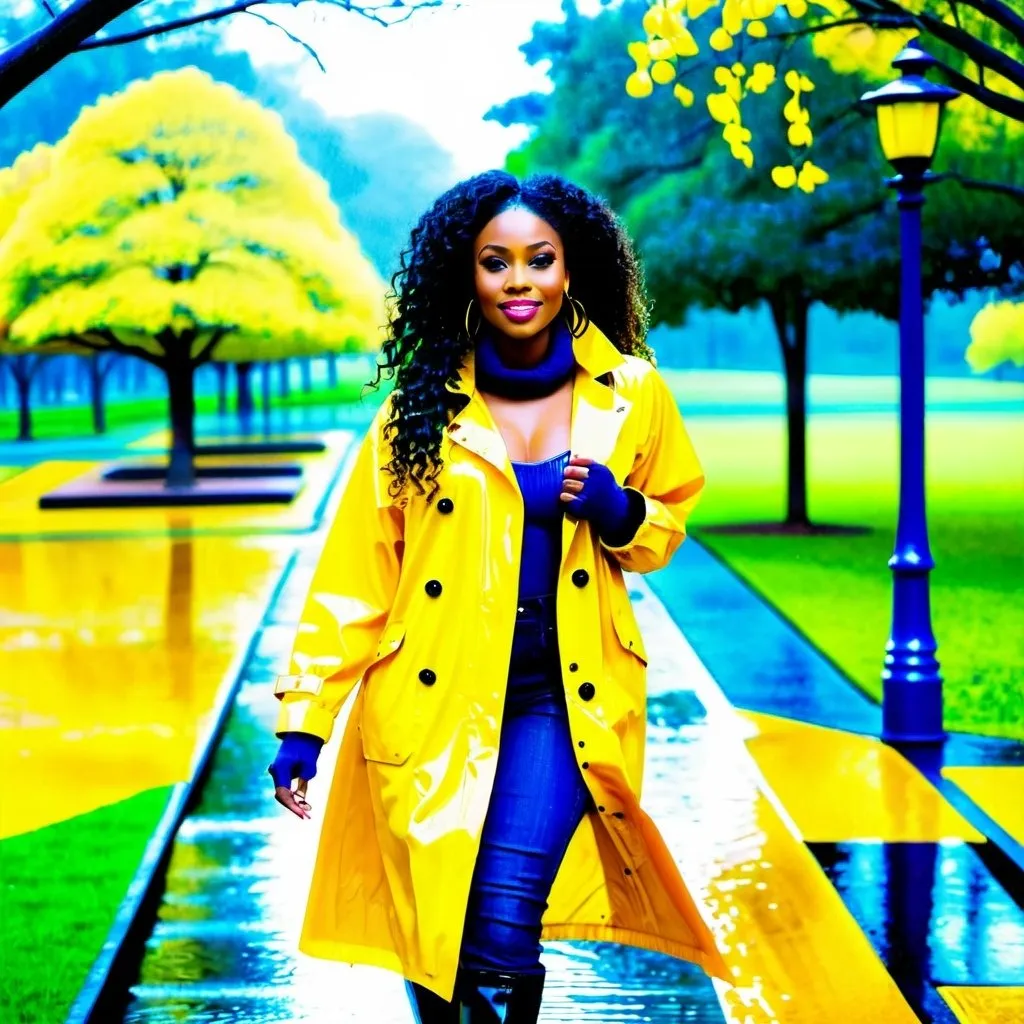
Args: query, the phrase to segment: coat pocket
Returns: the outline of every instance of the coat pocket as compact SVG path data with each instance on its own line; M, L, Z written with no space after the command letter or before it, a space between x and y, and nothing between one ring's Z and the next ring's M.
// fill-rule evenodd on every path
M645 666L649 663L645 646L631 605L627 595L613 595L611 605L611 615L616 636L623 649L632 654Z
M375 659L363 677L364 694L360 727L363 751L365 760L395 765L403 764L410 756L416 729L415 690L409 686L402 668L402 649L405 639L405 623L396 622L387 624L380 638Z

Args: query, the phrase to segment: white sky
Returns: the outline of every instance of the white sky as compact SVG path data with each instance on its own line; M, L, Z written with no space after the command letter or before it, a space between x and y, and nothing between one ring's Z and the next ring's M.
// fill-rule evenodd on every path
M322 104L329 112L344 116L383 111L399 113L422 125L451 154L460 177L503 164L506 153L525 138L525 131L481 120L492 105L529 91L549 91L545 64L529 67L518 46L529 39L535 21L563 21L560 0L462 0L460 5L418 11L406 22L384 28L364 18L314 3L305 3L295 9L281 6L259 8L314 46L328 72L325 76L308 55L279 32L250 17L235 16L225 35L230 46L248 50L256 64L297 62L296 79L304 94ZM598 10L598 0L581 0L580 8L585 14Z

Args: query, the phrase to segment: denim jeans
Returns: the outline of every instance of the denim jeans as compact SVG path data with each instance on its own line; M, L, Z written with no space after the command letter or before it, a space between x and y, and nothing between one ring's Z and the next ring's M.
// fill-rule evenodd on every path
M560 671L553 598L536 598L522 603L516 623L496 776L471 887L460 962L465 969L540 974L541 920L552 885L571 838L591 801L573 750Z

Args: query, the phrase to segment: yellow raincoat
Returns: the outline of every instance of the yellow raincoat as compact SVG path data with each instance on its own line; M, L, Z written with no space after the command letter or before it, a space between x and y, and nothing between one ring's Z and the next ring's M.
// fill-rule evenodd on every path
M496 767L518 587L524 505L502 437L475 386L471 357L453 388L471 397L444 432L439 492L431 504L413 493L390 499L383 408L363 443L312 581L287 673L274 688L282 703L276 731L299 730L329 739L337 713L360 680L329 795L300 945L310 955L389 968L447 998L452 997L469 890ZM565 518L557 606L558 635L573 747L597 810L584 816L558 873L543 920L543 939L611 940L667 953L700 964L708 973L728 980L727 970L658 830L639 805L645 746L645 653L621 571L651 572L665 564L684 538L684 524L703 486L702 472L671 394L650 363L623 355L593 326L573 344L578 365L572 402L571 451L608 465L617 479L645 495L647 516L630 544L609 549L587 523Z

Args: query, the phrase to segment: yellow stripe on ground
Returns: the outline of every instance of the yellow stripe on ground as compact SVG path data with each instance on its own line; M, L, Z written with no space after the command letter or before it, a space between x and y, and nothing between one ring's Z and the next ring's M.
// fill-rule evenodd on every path
M642 799L678 860L683 876L705 909L706 918L733 978L733 988L714 983L729 1024L918 1024L918 1020L847 906L804 842L743 743L751 725L740 718L645 580L630 579L630 589L639 592L634 608L651 657L647 688L652 700L689 690L706 713L676 731L650 728Z
M0 533L35 537L73 533L86 533L94 536L123 534L127 532L159 532L209 529L304 529L312 525L316 509L339 459L352 440L351 432L336 431L322 435L329 448L323 453L285 457L284 461L301 462L305 482L295 500L289 506L280 504L190 507L40 510L37 504L40 496L86 474L96 475L101 464L72 461L49 461L30 468L0 485ZM203 457L200 464L211 465L238 462L236 457ZM282 456L264 456L266 462L281 462ZM130 464L131 460L119 460L119 464Z
M32 830L125 798L139 791L187 779L198 737L205 731L229 668L250 639L294 543L290 538L165 538L0 544L0 662L0 774L5 792L0 804L0 838Z
M902 755L877 739L766 714L747 712L742 713L753 729L745 743L807 842L837 842L858 840L936 842L949 838L981 843L984 839Z
M981 986L975 987L939 987L938 991L953 1011L960 1024L1020 1024L1024 1019L1024 987Z
M957 785L1018 843L1024 844L1024 767L1008 766L945 767L942 774ZM1020 1019L1024 1022L1024 1013Z

